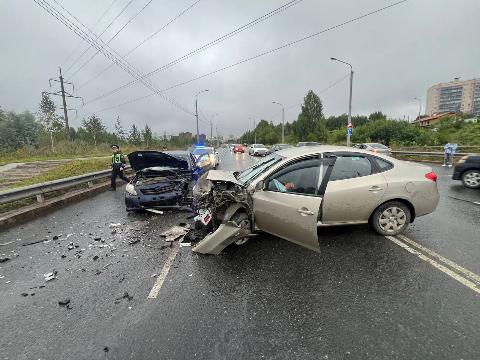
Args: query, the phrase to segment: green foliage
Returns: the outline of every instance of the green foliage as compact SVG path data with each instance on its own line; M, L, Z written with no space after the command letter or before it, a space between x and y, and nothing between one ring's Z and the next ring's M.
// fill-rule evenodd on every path
M298 117L298 118L293 127L293 132L299 141L325 141L327 135L325 121L323 114L323 105L319 97L311 89L304 98L304 102L301 108L301 112Z
M129 134L128 139L130 143L136 145L140 145L141 143L141 136L140 132L135 124L132 124L132 126Z
M87 138L89 141L93 141L93 142L96 148L97 145L97 141L102 134L106 132L106 128L102 122L102 120L94 114L93 114L87 119L83 119L82 124L83 128L84 127L87 134Z
M36 123L34 115L27 111L20 114L16 114L13 112L6 112L0 109L0 152L4 152L13 151L20 148L28 146L36 146L38 142L37 135L39 127L38 123Z
M152 145L153 141L153 134L150 127L146 124L144 129L142 133L143 142L148 149L149 145Z

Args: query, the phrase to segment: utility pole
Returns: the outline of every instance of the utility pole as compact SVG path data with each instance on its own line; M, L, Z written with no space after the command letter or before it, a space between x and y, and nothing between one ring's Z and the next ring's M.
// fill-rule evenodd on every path
M219 139L218 130L218 126L216 126L216 131L217 145L217 149L219 146Z
M63 76L62 75L61 68L59 68L59 70L60 76L59 76L61 88L61 93L63 105L64 115L65 123L67 138L68 140L69 134L69 130L68 113L65 95L64 82Z
M84 104L83 98L78 96L74 96L65 90L65 84L68 84L72 86L72 92L74 92L74 83L64 81L62 74L60 66L59 69L59 80L53 78L49 79L49 84L51 88L52 84L52 81L60 83L60 90L54 93L50 92L41 92L48 94L62 97L62 108L64 112L65 127L66 135L67 139L69 139L69 131L68 110L78 111L75 109L67 107L66 98L68 97L81 99L83 104Z
M351 116L352 100L353 80L353 74L354 74L352 65L349 63L339 59L332 57L331 58L332 61L337 61L347 65L350 67L350 80L349 101L349 110L348 114L347 135L347 146L350 146L350 138L352 133L353 125L352 127Z
M211 132L210 136L211 134L210 138L212 142L213 140L213 122L214 121L210 120L210 131L211 129L210 134Z
M418 116L420 119L422 108L422 103L420 98L416 97L415 96L414 100L417 100L419 104L419 112Z
M278 102L274 101L271 102L278 105L280 105L282 108L282 139L281 141L283 145L285 143L284 128L284 105Z
M210 90L206 89L197 93L195 97L195 107L196 125L196 140L197 146L199 143L199 131L198 112L198 95L204 92L208 92Z

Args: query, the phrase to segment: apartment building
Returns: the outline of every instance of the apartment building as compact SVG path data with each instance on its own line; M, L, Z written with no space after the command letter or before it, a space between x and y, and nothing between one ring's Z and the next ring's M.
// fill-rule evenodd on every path
M446 112L460 112L476 116L480 116L480 78L468 80L461 80L456 77L453 81L444 83L437 84L429 88L427 92L426 109L426 114L431 116L435 114Z

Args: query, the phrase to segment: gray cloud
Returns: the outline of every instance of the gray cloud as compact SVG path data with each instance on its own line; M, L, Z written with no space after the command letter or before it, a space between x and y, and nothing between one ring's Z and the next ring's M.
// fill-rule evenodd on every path
M478 61L480 50L476 43L480 5L478 0L442 1L434 0L411 0L384 12L240 66L172 90L165 93L193 111L195 93L207 87L211 91L200 96L200 106L206 118L218 113L214 120L222 135L239 134L252 126L248 118L265 118L280 122L279 107L270 103L273 99L291 107L286 113L286 120L295 120L303 97L308 90L320 91L346 74L349 69L329 60L332 55L352 63L355 69L353 112L363 115L380 109L393 117L413 117L419 111L414 97L425 99L427 88L431 85L457 76L465 79L479 76ZM0 33L2 48L0 63L0 107L17 111L37 109L41 91L48 89L48 79L57 76L59 66L68 67L67 56L80 42L78 37L32 1L5 0L0 3ZM151 78L160 89L198 76L391 3L384 0L306 0L274 17ZM285 3L277 0L202 0L187 13L126 59L143 72L150 71ZM194 118L157 96L97 114L111 127L118 114L125 126L150 124L155 132L162 134L196 129ZM154 1L111 42L110 46L122 55L190 4L194 0ZM78 127L82 118L94 112L149 93L141 84L136 85L84 107L74 101L69 103L79 109L78 119L72 114L71 124ZM129 75L116 66L79 90L77 95L90 99L132 80ZM92 26L112 0L66 0L60 2L88 26ZM321 95L327 115L344 113L347 109L348 84L346 80ZM70 80L80 86L111 62L100 54ZM148 1L136 0L101 38L108 39ZM97 28L97 32L108 24L128 0L118 0ZM209 132L208 121L200 122L202 132ZM94 53L91 49L88 54L77 66Z

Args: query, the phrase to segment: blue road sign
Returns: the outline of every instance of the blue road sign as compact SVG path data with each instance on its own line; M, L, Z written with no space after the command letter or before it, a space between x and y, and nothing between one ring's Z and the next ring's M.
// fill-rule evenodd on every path
M347 128L347 135L352 135L353 133L353 129L351 128Z

